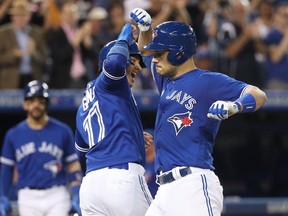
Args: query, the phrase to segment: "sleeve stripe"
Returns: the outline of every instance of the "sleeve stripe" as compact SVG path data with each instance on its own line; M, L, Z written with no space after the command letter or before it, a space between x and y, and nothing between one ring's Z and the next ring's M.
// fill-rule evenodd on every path
M72 162L78 159L77 154L75 153L71 155L70 155L67 157L66 157L65 161L69 163L70 162Z
M118 80L123 79L126 75L126 70L123 76L119 77L117 77L113 76L104 70L103 71L103 73L109 78L113 80ZM104 69L104 67L102 68Z
M15 161L12 160L4 157L0 157L0 162L6 165L10 166L14 166L15 165Z
M240 97L242 97L246 89L252 85L246 85L248 86L244 87L240 95Z
M78 151L83 152L88 152L89 148L83 148L77 145L77 143L75 143L75 147Z

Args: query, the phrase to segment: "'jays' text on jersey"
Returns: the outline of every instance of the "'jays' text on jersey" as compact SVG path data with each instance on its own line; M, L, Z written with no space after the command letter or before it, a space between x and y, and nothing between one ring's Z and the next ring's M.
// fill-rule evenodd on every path
M167 77L162 77L156 72L156 68L152 61L153 56L146 56L143 61L151 70L161 96L159 102L155 126L154 138L156 154L155 165L156 171L163 170L168 171L178 166L191 166L214 170L212 153L216 135L220 126L221 121L208 118L207 115L210 105L218 100L233 101L239 98L243 91L248 85L220 73L213 72L197 69L182 75L173 80Z
M40 130L31 129L27 124L26 120L21 122L17 125L9 130L5 136L1 159L1 163L10 166L16 166L19 176L17 184L18 188L30 187L31 188L48 188L57 185L66 185L67 181L67 177L65 173L65 168L66 164L77 160L77 155L76 155L73 143L73 134L71 129L65 124L55 119L50 117L48 123Z
M130 88L125 71L127 64L128 51L126 57L116 50L116 54L112 54L114 46L109 55L105 61L105 68L96 80L91 81L87 86L82 102L77 112L76 123L75 145L82 163L86 159L86 173L95 170L119 164L132 162L144 165L146 159L145 154L145 149L143 131L142 125L140 119L140 115Z

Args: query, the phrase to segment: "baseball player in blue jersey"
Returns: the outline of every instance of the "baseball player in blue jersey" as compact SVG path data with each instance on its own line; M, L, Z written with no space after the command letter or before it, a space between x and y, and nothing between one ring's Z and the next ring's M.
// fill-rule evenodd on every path
M162 216L166 215L173 216L220 216L223 206L223 194L220 182L214 171L212 152L214 143L221 121L237 113L246 112L252 112L260 108L266 101L266 94L258 88L236 80L221 73L202 70L194 65L193 56L196 51L196 40L194 30L188 25L182 22L173 21L160 24L153 30L151 26L151 17L144 9L136 8L131 11L131 18L138 26L140 30L139 41L139 48L146 66L151 69L159 91L161 95L158 108L156 120L154 138L156 153L155 168L158 175L157 180L160 185L155 198L145 216Z
M82 182L80 192L80 205L83 216L94 215L125 216L144 216L152 200L144 175L145 155L145 150L143 130L138 109L130 88L133 84L138 73L141 68L142 58L133 37L136 27L133 29L131 24L126 24L123 28L117 40L111 42L104 46L100 53L99 66L103 70L98 78L88 83L81 105L78 110L76 120L77 129L75 136L75 144L81 164L86 165L86 174Z
M63 216L68 215L71 208L71 198L69 188L71 191L73 208L81 214L79 206L79 190L82 177L82 172L77 157L74 146L74 139L72 131L67 125L47 115L47 108L49 100L48 84L34 80L29 83L25 89L23 107L27 114L27 118L8 131L4 139L1 160L1 197L0 202L1 210L4 215L11 209L8 197L8 194L11 187L14 167L16 167L18 175L17 187L18 189L18 205L20 216ZM67 179L71 182L67 188Z

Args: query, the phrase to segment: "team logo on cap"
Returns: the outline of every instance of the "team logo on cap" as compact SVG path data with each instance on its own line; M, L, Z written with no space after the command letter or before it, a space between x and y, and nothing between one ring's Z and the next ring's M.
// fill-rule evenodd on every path
M153 33L153 38L157 37L158 35L157 31L159 30L155 30Z
M167 121L172 123L174 127L176 134L177 136L181 130L185 127L191 126L192 122L193 124L193 119L190 117L192 113L189 111L185 112L187 113L181 113L175 114L171 117L169 117Z

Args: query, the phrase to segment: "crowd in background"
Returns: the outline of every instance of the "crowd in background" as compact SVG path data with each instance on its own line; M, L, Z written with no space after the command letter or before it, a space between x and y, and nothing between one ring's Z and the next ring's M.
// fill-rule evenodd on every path
M148 11L152 15L154 27L162 22L170 20L183 21L190 24L195 30L198 44L195 62L198 67L224 73L237 79L267 89L288 89L288 0L138 0L46 0L2 0L0 4L0 89L12 89L23 88L28 81L35 79L42 80L48 83L51 88L59 89L76 88L85 88L87 81L94 79L99 75L98 60L99 51L107 42L116 39L121 29L129 19L129 12L136 7L140 7ZM148 69L144 69L132 90L155 89L155 85Z

